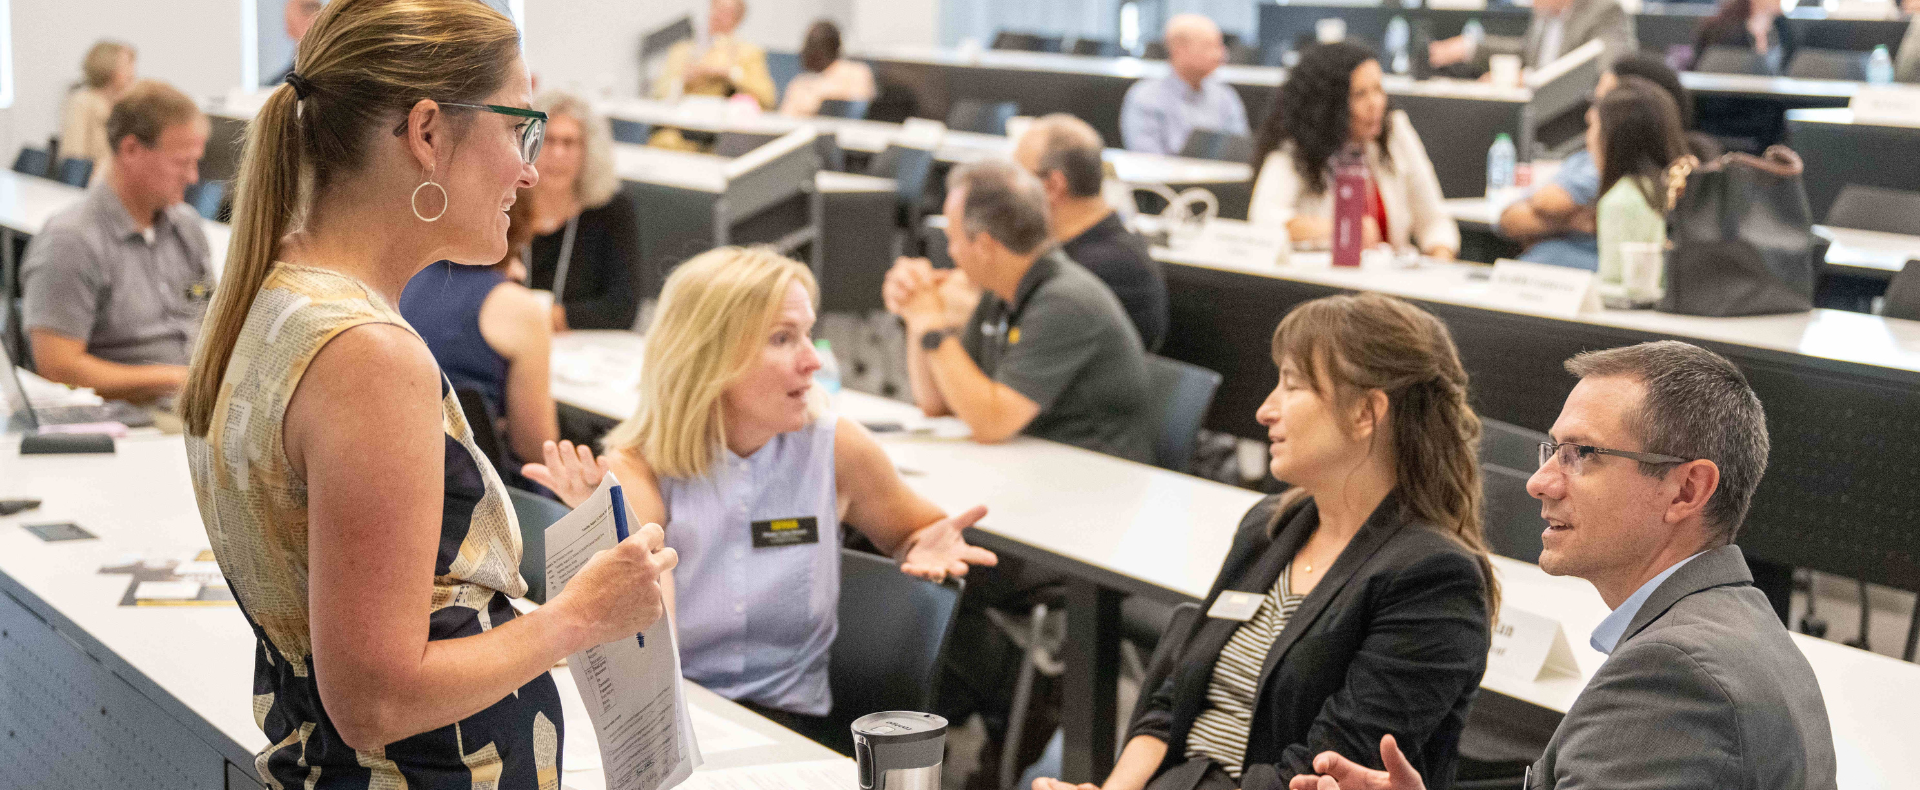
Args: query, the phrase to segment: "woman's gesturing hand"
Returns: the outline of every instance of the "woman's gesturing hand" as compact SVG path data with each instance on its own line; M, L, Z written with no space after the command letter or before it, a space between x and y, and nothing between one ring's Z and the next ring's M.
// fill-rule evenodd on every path
M550 441L543 443L544 464L530 463L523 466L522 474L530 480L552 490L568 507L578 507L597 489L610 468L604 457L596 458L589 447L564 440L557 443Z

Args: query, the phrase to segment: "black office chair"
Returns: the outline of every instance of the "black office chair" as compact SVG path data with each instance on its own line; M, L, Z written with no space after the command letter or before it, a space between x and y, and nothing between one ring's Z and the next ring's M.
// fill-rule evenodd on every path
M47 150L30 147L23 147L18 154L12 168L15 172L40 177L47 177L52 167L52 158Z
M1856 184L1848 184L1842 188L1825 218L1824 224L1837 227L1911 235L1920 235L1920 191L1893 189Z
M946 123L949 129L993 135L1004 135L1008 121L1020 112L1016 102L989 102L967 99L954 102L947 116Z
M1123 52L1117 42L1096 39L1076 38L1066 50L1070 54L1084 56L1111 57L1120 56Z
M1537 562L1542 549L1540 504L1526 490L1527 481L1538 466L1538 446L1549 438L1544 434L1495 420L1483 419L1480 454L1483 492L1483 524L1490 552L1528 562Z
M1143 49L1142 58L1150 60L1166 60L1168 57L1168 49L1164 41L1151 41L1146 43Z
M867 171L868 175L893 179L896 185L897 227L910 229L918 226L922 199L933 167L935 155L933 151L890 144L889 146L871 159Z
M730 131L719 133L712 152L715 156L736 157L744 155L765 144L777 139L780 135Z
M864 119L872 101L834 100L822 100L818 114L821 116L857 120Z
M1254 66L1262 65L1262 54L1256 47L1236 42L1228 45L1227 50L1227 64L1231 65Z
M1154 449L1154 465L1181 473L1188 471L1196 443L1196 437L1216 391L1223 380L1221 374L1206 368L1148 353L1149 390L1159 407L1155 413L1159 427Z
M1716 46L1707 49L1695 64L1692 70L1705 73L1767 75L1772 74L1763 55L1745 47L1728 47Z
M1787 67L1785 76L1802 79L1813 79L1865 81L1867 76L1868 53L1831 49L1805 48L1797 51L1792 61Z
M1253 139L1249 136L1212 130L1196 129L1191 132L1181 152L1181 156L1204 159L1245 163L1251 160L1253 153Z
M1037 34L1003 30L997 33L990 47L995 50L1042 52L1047 38ZM1056 37L1056 47L1054 51L1059 51Z
M617 118L609 118L612 136L617 142L633 144L647 144L650 140L654 129L650 124Z
M186 189L185 202L191 205L204 219L219 221L222 204L226 194L227 182L220 180L203 180Z
M1883 313L1884 317L1912 320L1920 320L1920 260L1908 260L1901 271L1893 275L1886 292Z
M546 563L544 530L569 513L570 509L560 502L513 487L508 487L509 498L514 508L524 547L519 571L529 586L526 597L534 602L544 604L547 599L545 569Z
M80 158L63 158L56 167L55 178L64 183L78 187L86 187L90 180L94 165L93 160Z
M937 584L903 574L891 559L859 551L841 549L841 587L838 608L838 632L829 655L829 686L834 703L828 717L837 742L824 744L845 754L852 754L850 724L861 715L888 710L928 711L934 702L940 658L953 626L963 584L960 578Z

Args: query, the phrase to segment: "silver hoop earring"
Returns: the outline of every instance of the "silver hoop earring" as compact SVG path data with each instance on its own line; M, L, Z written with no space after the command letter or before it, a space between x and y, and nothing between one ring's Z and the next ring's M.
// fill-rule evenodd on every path
M429 179L416 187L410 199L410 205L414 214L419 220L430 223L438 220L445 214L450 203L450 199L444 187ZM443 205L439 212L431 217L425 216L418 210L417 198L420 191L428 186L432 186L439 191L443 199Z

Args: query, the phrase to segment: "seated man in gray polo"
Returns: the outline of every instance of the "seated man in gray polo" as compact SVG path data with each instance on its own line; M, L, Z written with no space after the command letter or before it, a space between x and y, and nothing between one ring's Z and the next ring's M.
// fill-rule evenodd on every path
M925 259L902 259L888 275L884 296L890 311L906 320L909 376L915 400L929 416L953 414L969 424L977 441L996 442L1023 433L1139 461L1148 461L1158 424L1152 415L1144 346L1120 302L1100 279L1056 251L1050 236L1046 192L1036 178L1008 161L985 161L956 169L949 180L945 208L949 249L958 269L936 272ZM958 284L962 278L985 289L975 305Z
M52 217L29 245L22 268L23 318L37 371L44 377L73 386L90 387L103 397L144 402L169 397L181 388L210 293L209 244L196 211L183 202L185 189L197 181L197 168L210 132L207 120L189 97L164 83L140 82L113 106L107 125L114 160L108 176L94 183L82 201Z

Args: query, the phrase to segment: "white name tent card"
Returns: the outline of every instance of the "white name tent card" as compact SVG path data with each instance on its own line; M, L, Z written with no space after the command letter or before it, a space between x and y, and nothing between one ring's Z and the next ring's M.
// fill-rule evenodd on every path
M1487 672L1495 672L1531 682L1549 674L1579 677L1580 671L1570 644L1558 620L1504 604L1493 632Z
M1601 308L1593 272L1565 267L1503 259L1495 263L1486 299L1494 306L1525 312L1538 312L1569 319L1583 312Z
M925 150L938 150L943 142L947 129L945 124L939 121L919 118L907 118L894 138L892 142L903 147Z
M1886 86L1861 88L1851 100L1849 106L1853 113L1855 123L1862 124L1920 127L1920 88L1907 86Z
M1206 260L1249 266L1285 266L1290 248L1290 238L1283 226L1270 226L1244 222L1211 220L1206 222L1197 233L1180 244L1182 253Z

